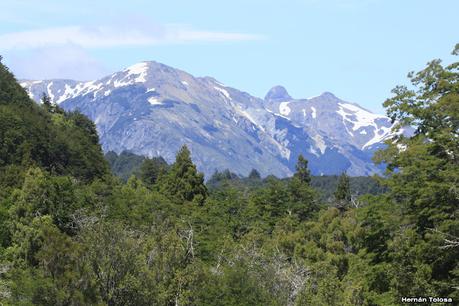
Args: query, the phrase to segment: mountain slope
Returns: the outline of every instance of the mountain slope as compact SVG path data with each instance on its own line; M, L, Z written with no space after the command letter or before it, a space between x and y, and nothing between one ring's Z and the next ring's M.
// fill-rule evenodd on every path
M68 113L59 108L39 106L28 97L26 91L19 85L14 77L0 61L0 181L4 181L8 184L17 182L29 167L40 167L53 174L64 175L70 175L81 181L90 181L96 178L101 178L109 172L108 165L105 160L98 142L96 128L90 120L79 113Z
M351 175L366 175L381 171L371 161L372 154L385 138L390 137L390 120L386 117L373 114L355 104L345 102L328 93L309 99L292 99L283 86L274 87L266 96L264 100L224 85L209 77L195 77L183 71L155 62L142 62L99 80L88 82L79 82L71 80L24 81L20 84L27 89L31 97L38 101L43 92L49 95L51 100L67 110L79 109L96 123L104 151L114 151L119 153L125 150L152 157L160 155L170 162L181 145L188 144L199 169L209 175L217 169L221 170L227 168L244 175L254 168L258 169L263 175L272 174L279 176L288 176L293 172L298 154L303 154L310 162L310 168L314 174L337 174L345 170Z

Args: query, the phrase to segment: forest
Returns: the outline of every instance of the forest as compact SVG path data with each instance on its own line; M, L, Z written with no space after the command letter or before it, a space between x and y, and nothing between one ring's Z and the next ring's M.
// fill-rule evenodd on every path
M439 60L431 60L423 70L409 74L410 85L396 87L384 104L388 115L397 124L396 130L408 125L415 127L415 134L409 138L400 134L387 142L387 147L375 155L375 162L388 165L385 175L369 178L351 178L344 174L333 177L314 177L309 173L307 160L299 156L294 176L283 180L272 176L264 178L254 169L247 178L227 170L215 173L207 182L192 161L192 154L186 146L181 147L172 165L161 158L144 158L128 152L103 154L94 123L79 112L66 112L44 96L41 105L32 101L6 66L0 63L0 305L350 305L401 305L403 297L436 297L440 302L435 305L451 305L459 300L459 62L445 65ZM459 44L452 53L459 55Z

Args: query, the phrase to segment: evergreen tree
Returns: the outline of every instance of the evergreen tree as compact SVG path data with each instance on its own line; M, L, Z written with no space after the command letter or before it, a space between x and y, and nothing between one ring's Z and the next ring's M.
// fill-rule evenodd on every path
M344 212L332 206L319 211L312 185L328 191L327 198L334 193L336 201L350 201L350 190L368 192L378 186L369 178L350 178L344 173L339 177L310 177L306 159L299 157L295 175L290 180L269 176L263 180L239 178L228 170L213 174L214 186L208 193L186 146L181 148L171 169L163 175L156 175L163 159L152 159L145 163L142 175L147 184L156 182L155 188L147 188L139 178L132 175L126 184L106 172L94 124L81 114L61 112L56 105L51 113L31 101L6 68L0 64L0 301L6 305L323 305L399 305L401 296L437 296L459 300L459 218L459 162L459 62L444 67L434 60L426 69L412 76L415 90L397 87L395 97L386 102L390 116L401 124L414 126L417 130L412 137L396 136L378 156L388 165L387 177L378 179L388 186L384 194L362 196L363 207L349 207ZM125 173L137 171L145 158L128 153L108 153L111 166ZM208 195L206 205L180 205L188 202L202 203ZM459 44L454 53L459 53Z
M318 210L318 206L315 200L315 194L313 190L310 185L311 179L310 172L308 168L308 161L300 154L296 167L296 172L292 178L289 182L288 187L290 198L289 211L293 213L298 216L300 220L304 220L311 217L312 213Z
M35 107L34 103L29 97L27 93L20 85L16 80L14 76L4 64L0 61L0 105L20 106Z
M30 166L38 166L54 174L68 174L84 181L89 181L103 176L108 173L108 166L103 157L94 123L81 114L67 113L52 105L48 97L44 98L45 106L40 106L30 100L26 92L18 83L6 67L0 63L0 167L12 165L21 165L26 169Z
M41 101L43 106L46 111L51 113L53 111L53 107L49 96L44 93L42 93L42 96Z
M256 169L252 169L248 176L248 178L253 180L257 180L261 179L261 175L260 174Z
M207 189L204 183L204 175L198 172L192 161L190 151L185 144L179 151L176 156L176 159L170 170L161 183L161 190L167 194L180 201L194 201L202 205L208 194Z
M394 286L399 296L414 296L423 292L430 292L439 296L448 296L454 299L459 298L459 292L450 285L459 283L459 248L449 244L459 234L459 199L458 195L459 175L459 61L443 67L441 60L432 60L423 71L408 74L413 86L409 88L405 86L398 86L393 90L394 96L384 103L390 118L397 123L395 129L399 131L406 125L416 127L413 137L406 137L401 134L386 142L387 148L376 155L376 161L387 163L388 167L388 179L384 181L389 186L388 200L392 202L392 210L397 209L400 213L404 229L397 232L390 247L391 255L394 259L392 273ZM452 54L459 55L457 45Z
M335 200L340 201L346 202L347 203L351 201L350 178L344 171L339 178L338 183L336 190L334 194L335 198Z
M310 171L308 168L308 160L303 157L304 156L300 154L296 165L296 172L293 176L298 179L302 183L308 184L309 185L311 181Z
M206 184L210 190L211 189L225 184L231 184L232 182L230 181L234 181L239 180L239 176L237 174L233 173L228 169L226 169L220 173L217 169L206 183Z
M143 162L139 170L140 174L139 173L140 178L144 183L148 185L152 185L156 183L160 176L165 174L167 170L167 164L165 160L161 157L156 157L151 159L147 157Z
M124 181L126 181L134 174L139 174L140 178L140 169L146 157L142 156L126 151L121 152L119 155L112 151L110 151L105 154L105 158L108 162L113 173L114 174L119 177Z

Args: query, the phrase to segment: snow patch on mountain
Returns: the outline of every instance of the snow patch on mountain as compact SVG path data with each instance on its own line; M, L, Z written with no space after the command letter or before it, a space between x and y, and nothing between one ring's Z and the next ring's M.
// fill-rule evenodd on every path
M124 78L120 80L115 80L113 84L114 87L117 88L128 86L133 84L132 80L127 80Z
M64 88L64 92L55 103L58 104L59 104L63 101L71 97L72 93L74 93L74 89L70 86L71 85L65 84Z
M386 118L385 116L375 114L365 110L355 105L347 103L339 103L340 107L340 113L346 121L347 120L353 124L353 131L357 130L361 127L372 126L376 126L375 122L377 119ZM351 118L355 116L355 119Z
M324 154L327 147L323 139L320 134L317 134L312 137L317 147L320 151L321 154Z
M341 100L329 92L309 99L293 99L282 86L274 86L263 100L236 89L228 87L209 77L195 77L183 71L156 62L143 62L129 67L99 80L87 82L68 80L24 81L20 84L27 89L31 97L38 102L42 92L47 93L53 102L60 103L65 110L79 109L96 122L103 150L130 150L135 153L154 156L161 152L168 161L173 161L177 149L186 142L195 153L194 157L199 169L209 175L216 169L229 168L245 175L254 167L263 174L290 175L294 171L297 155L302 154L309 159L313 173L338 174L345 170L352 175L367 175L379 172L379 168L368 161L373 153L373 145L379 144L393 135L389 118L371 113L355 104ZM127 87L122 90L116 90L120 87Z
M48 95L50 98L52 102L54 99L54 94L52 92L51 87L53 83L54 82L50 82L47 87Z
M133 65L124 70L128 72L128 77L132 75L136 75L137 77L133 80L135 84L136 83L141 83L146 82L146 78L148 73L148 63L144 62L142 62Z
M347 122L351 122L351 123L353 122L346 117L350 115L350 114L346 112L343 108L340 105L339 110L335 111L342 117L342 122L347 133L352 137L354 136L352 132L348 129L347 124Z
M288 104L291 102L281 102L279 105L279 112L281 115L288 116L290 114L291 110L288 106Z
M65 84L59 88L58 87L57 82L51 81L46 85L46 93L50 98L53 103L59 104L66 100L74 98L78 96L85 95L93 92L93 98L95 98L97 94L96 92L102 88L102 83L95 85L96 81L84 82L76 82L73 84ZM36 96L42 94L32 92L31 89L35 84L41 84L33 81L30 85L26 83L27 84L26 88L29 87L29 95L32 97L37 98Z
M395 134L396 133L392 133L392 128L390 127L381 127L380 130L379 129L377 133L375 130L375 136L362 146L362 149L365 149L377 143L381 143L388 139L392 138Z
M229 100L233 100L232 99L230 95L227 90L221 88L216 86L214 86L214 90L215 89L219 92L225 97Z
M316 119L317 115L317 112L315 107L311 106L312 114L311 115L313 119Z
M149 97L147 101L152 105L162 105L163 103L161 101L154 97Z
M120 72L113 74L110 78L106 83L106 85L112 84L116 88L128 86L138 83L145 83L148 76L149 66L147 62L142 62L133 65L127 68ZM120 74L122 76L120 79Z
M242 109L240 105L237 105L236 109L242 116L246 118L255 126L262 131L265 132L265 128L257 122L252 114L247 110Z

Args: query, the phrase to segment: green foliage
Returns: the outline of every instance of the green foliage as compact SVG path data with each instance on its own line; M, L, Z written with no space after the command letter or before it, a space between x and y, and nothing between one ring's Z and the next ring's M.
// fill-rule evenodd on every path
M211 189L215 187L216 188L221 185L224 184L230 184L235 181L240 179L238 175L234 173L232 173L229 169L225 169L225 170L221 172L217 170L216 170L210 178L206 183L207 186Z
M314 191L310 185L311 181L310 172L307 166L308 163L306 159L304 159L302 155L300 155L296 167L297 171L296 172L288 183L289 199L291 206L289 211L290 215L292 213L296 216L302 221L312 217L315 212L318 211L319 207L316 200L316 195Z
M334 205L340 209L342 210L346 209L350 206L351 200L350 180L346 173L344 172L339 178L337 187L334 194L335 201Z
M297 178L301 183L310 184L311 180L310 172L308 168L308 162L300 153L296 166L296 171L293 178Z
M140 168L139 173L140 178L145 184L150 185L154 185L161 177L165 175L168 170L168 165L166 161L161 157L155 157L151 159L149 158L145 159Z
M17 81L15 80L14 76L2 62L0 57L0 106L5 105L12 105L33 107L33 102L29 98L27 94Z
M111 169L112 173L119 177L125 182L133 175L138 174L141 166L146 158L143 156L137 155L133 153L126 151L121 152L119 155L112 151L110 151L105 154L105 158L108 162Z
M403 230L394 237L389 249L393 259L393 284L397 294L406 295L431 292L441 296L458 296L458 291L450 285L459 283L457 271L458 248L447 242L458 238L459 175L459 61L443 67L440 60L433 60L421 72L408 74L414 89L409 89L405 86L398 86L393 90L394 96L384 103L389 116L398 122L396 129L400 129L406 125L412 125L417 129L412 137L408 138L401 135L388 142L388 148L377 155L376 160L388 164L388 179L383 182L389 186L388 200L399 209L402 216Z
M6 67L0 63L0 168L16 165L21 166L24 170L31 166L38 166L52 173L60 175L70 175L80 180L87 181L104 176L108 173L108 167L103 157L94 123L78 112L68 113L64 112L59 108L48 103L39 106L32 102L25 91L20 86Z
M169 166L165 160L161 157L157 157L149 158L135 154L130 152L124 151L118 155L114 151L110 151L105 154L105 158L108 162L113 173L125 182L133 175L141 179L146 185L154 185L161 176L165 175L168 170Z
M11 218L25 224L31 222L34 216L41 215L49 215L52 219L54 224L62 231L68 234L72 234L73 230L73 226L71 216L81 205L80 201L76 193L76 184L75 179L68 177L51 177L38 168L31 168L26 174L21 190L14 195L15 206L10 212L12 213Z
M269 176L261 180L254 180L236 175L228 170L221 172L216 171L206 183L210 191L213 190L229 186L250 192L260 188L266 187L273 176ZM318 197L322 202L330 203L334 203L334 193L336 190L338 184L339 178L338 176L312 176L310 186L315 190ZM350 188L356 197L367 194L376 195L382 194L388 190L387 186L383 186L378 179L371 177L349 177L350 183ZM287 182L293 179L291 178L282 179Z
M206 186L204 184L204 175L198 172L191 159L191 154L189 150L186 146L183 146L176 155L176 159L174 163L167 174L160 183L160 187L161 191L179 201L186 201L195 202L199 204L203 204L208 194Z
M254 180L261 179L261 175L260 174L256 169L252 169L248 176L249 179Z
M170 167L160 158L148 159L128 153L105 155L115 173L124 177L124 182L110 174L102 157L94 124L80 113L66 113L54 105L35 106L4 66L0 66L0 303L6 305L353 305L399 305L401 296L429 296L450 297L458 301L459 268L458 173L458 63L443 67L435 60L424 70L412 77L417 91L397 88L395 97L386 102L389 114L402 125L413 124L418 129L412 138L400 136L388 142L387 149L379 153L378 159L388 164L388 177L378 179L341 176L311 177L305 159L300 155L295 176L282 180L272 176L262 179L256 173L243 178L229 171L216 172L208 182L209 191L191 159L189 151L185 146L178 152L175 163ZM341 210L328 203L340 201L350 202L354 203Z
M351 198L350 181L350 180L346 173L343 173L339 178L338 185L334 194L336 200L339 201L343 201L350 202Z
M47 96L44 92L41 99L41 102L44 108L47 112L52 112L52 104L49 96Z

